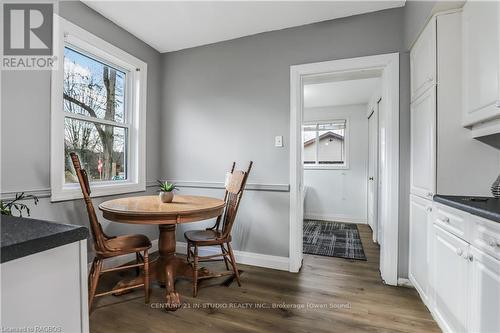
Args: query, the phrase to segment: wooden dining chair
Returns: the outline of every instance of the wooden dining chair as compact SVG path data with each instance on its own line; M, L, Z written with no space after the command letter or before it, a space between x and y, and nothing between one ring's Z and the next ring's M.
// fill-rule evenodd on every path
M148 251L151 247L151 241L144 235L109 236L104 233L101 225L98 221L92 201L90 197L91 192L87 172L81 166L79 158L76 153L70 153L73 165L78 178L85 202L89 218L93 240L95 254L89 274L89 312L91 312L94 298L111 294L115 294L137 288L144 287L145 295L145 302L149 304L149 258ZM100 276L104 273L134 268L139 269L143 266L144 276L143 283L96 294L98 284ZM107 269L103 269L103 260L132 253L136 253L136 263Z
M224 201L225 202L224 214L218 217L213 227L203 230L193 230L185 232L184 236L187 242L187 259L193 268L193 297L197 297L198 287L198 280L229 275L234 275L240 287L241 283L239 274L231 245L231 232L243 193L253 162L250 162L247 171L235 170L235 163L233 163L229 176L226 180ZM224 272L211 274L200 277L198 275L199 263L207 261L221 261L214 258L221 258L224 260L226 268L228 272ZM221 253L205 256L199 256L198 252L199 248L205 246L220 246ZM231 271L228 264L232 267Z

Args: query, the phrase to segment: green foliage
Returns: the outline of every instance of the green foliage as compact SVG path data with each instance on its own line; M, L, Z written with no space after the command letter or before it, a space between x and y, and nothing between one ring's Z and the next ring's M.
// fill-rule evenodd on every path
M25 200L33 200L34 204L37 205L39 200L37 196L31 195L27 195L26 196L24 192L20 193L16 193L15 199L5 201L0 199L0 211L1 215L6 215L13 216L13 211L17 211L19 213L19 217L22 217L23 212L26 212L27 215L30 216L30 211L29 207L25 204L18 201Z
M164 192L171 192L174 190L178 190L178 189L175 184L171 183L169 183L166 181L157 180L157 181L159 185L159 191Z

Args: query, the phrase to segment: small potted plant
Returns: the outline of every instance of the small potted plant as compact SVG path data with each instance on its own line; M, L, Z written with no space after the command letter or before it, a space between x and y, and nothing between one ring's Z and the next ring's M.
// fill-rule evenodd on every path
M159 192L160 190L159 196L160 200L164 203L168 203L172 202L174 196L173 191L178 189L175 184L169 183L166 181L157 180L157 181L159 185Z

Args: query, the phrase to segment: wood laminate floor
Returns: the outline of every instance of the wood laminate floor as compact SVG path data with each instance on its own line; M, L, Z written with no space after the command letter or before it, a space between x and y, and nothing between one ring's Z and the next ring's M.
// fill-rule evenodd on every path
M175 312L168 312L154 307L161 306L164 289L155 285L152 290L151 305L144 304L142 291L137 291L120 297L108 296L98 299L96 308L89 319L92 333L139 332L232 332L381 332L439 332L439 329L414 289L388 286L382 283L379 272L379 248L371 240L371 232L367 225L360 225L359 230L368 261L359 261L310 255L304 255L304 266L299 274L241 265L243 286L239 288L235 282L228 287L220 285L222 279L202 282L197 298L191 298L191 283L187 281L177 281L177 289L182 293L185 307ZM116 274L105 279L103 285L111 285L119 278ZM223 263L211 263L208 268L223 268Z

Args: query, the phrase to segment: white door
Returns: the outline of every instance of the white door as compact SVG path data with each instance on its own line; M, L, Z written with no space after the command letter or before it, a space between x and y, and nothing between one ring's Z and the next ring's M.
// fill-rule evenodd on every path
M410 132L411 158L411 166L410 171L411 177L410 184L411 194L431 199L435 193L436 181L436 87L433 86L411 104L411 128Z
M410 212L409 267L409 279L418 291L423 298L427 304L428 292L429 269L430 264L428 254L428 227L432 209L432 201L412 195L410 197Z
M435 225L434 226L434 241L433 282L435 293L434 301L436 314L445 326L443 331L456 332L466 332L468 280L468 270L469 266L468 255L468 244L457 237Z
M500 261L471 246L470 249L470 259L471 263L470 278L469 318L468 329L471 332L500 332Z
M368 222L373 232L373 241L377 243L378 239L378 191L377 187L378 181L378 148L379 144L378 139L378 107L380 102L375 104L375 105L368 119L368 139L369 137L368 165Z
M500 4L496 1L469 1L464 5L463 14L463 91L464 105L463 110L464 114L463 125L468 126L500 115L499 101L500 55L500 35L499 31L500 25Z

